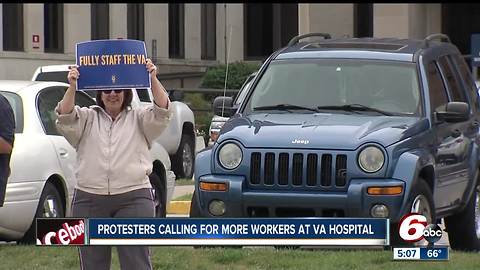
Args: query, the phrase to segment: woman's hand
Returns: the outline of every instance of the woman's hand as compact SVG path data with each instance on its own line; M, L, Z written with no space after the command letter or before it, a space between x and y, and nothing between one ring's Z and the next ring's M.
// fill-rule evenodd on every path
M159 107L167 109L168 108L169 100L168 93L160 82L157 77L157 68L149 58L147 58L146 62L146 67L151 76L151 88L154 99L154 101Z
M77 81L80 75L78 70L78 66L70 66L69 68L70 70L67 76L68 81L70 85L65 93L63 98L60 103L59 110L58 109L59 114L66 114L71 113L73 109L75 104L75 92L77 88Z
M147 58L146 62L146 66L147 70L151 75L152 78L156 78L157 72L157 68L153 63L151 60L152 59Z
M69 70L70 70L67 76L67 79L70 85L70 88L75 89L77 88L77 81L80 75L78 69L79 68L75 65L76 66L69 66Z

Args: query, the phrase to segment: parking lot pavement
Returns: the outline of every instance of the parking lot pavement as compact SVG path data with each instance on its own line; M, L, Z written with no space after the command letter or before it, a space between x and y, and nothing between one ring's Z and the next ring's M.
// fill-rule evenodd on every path
M183 186L175 186L174 192L173 195L172 200L179 197L184 195L193 193L194 191L194 185L187 185Z
M187 185L183 186L176 186L174 192L172 199L167 207L167 215L181 215L188 216L190 211L190 201L174 201L176 200L174 199L187 194L192 194L194 191L194 186L192 185Z

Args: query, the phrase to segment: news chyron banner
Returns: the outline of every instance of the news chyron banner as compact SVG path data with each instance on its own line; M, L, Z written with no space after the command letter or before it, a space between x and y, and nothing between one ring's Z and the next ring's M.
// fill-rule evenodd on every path
M36 245L83 245L87 244L86 235L86 229L87 223L85 219L81 218L36 218Z
M364 245L383 246L389 244L389 219L382 219L324 218L245 218L207 219L173 218L161 219L88 219L89 245L170 245L190 246L197 245L258 245L262 246L283 245Z
M80 75L77 84L77 90L96 90L115 89L138 88L151 88L151 83L150 76L146 68L146 63L147 55L144 41L134 40L99 40L76 43L76 63Z
M157 219L153 218L145 219L134 218L124 219L101 218L81 219L51 219L43 218L37 220L37 245L157 245L180 246L211 245L232 245L267 246L280 245L317 246L321 245L336 246L382 246L389 245L389 219L357 218L259 218L200 219L180 218Z

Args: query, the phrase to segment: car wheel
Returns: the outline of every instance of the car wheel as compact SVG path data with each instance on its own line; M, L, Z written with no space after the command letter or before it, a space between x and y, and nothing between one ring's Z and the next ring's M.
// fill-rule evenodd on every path
M158 175L154 173L150 173L149 177L154 193L155 215L155 217L159 217L164 218L166 217L166 188L165 181L162 181Z
M181 142L176 153L172 159L172 167L175 174L178 178L183 178L190 179L193 177L194 167L195 152L194 145L195 145L194 140L190 135L182 134Z
M470 251L480 251L480 183L478 183L472 195L465 208L460 212L454 215L445 218L446 228L448 233L450 245L452 249Z
M409 197L408 212L403 214L413 213L417 213L423 215L427 218L427 225L436 222L436 217L434 205L433 196L429 186L425 180L421 178L419 178L412 189ZM391 246L411 246L412 244L406 242L400 238L398 230L399 223L393 223L390 228L391 242ZM423 246L427 244L426 240L421 240L413 245Z
M24 234L23 238L18 241L18 243L23 244L31 244L35 243L36 231L36 218L57 218L65 216L65 212L61 196L54 185L50 182L46 182L40 198L36 213L31 225L27 232Z

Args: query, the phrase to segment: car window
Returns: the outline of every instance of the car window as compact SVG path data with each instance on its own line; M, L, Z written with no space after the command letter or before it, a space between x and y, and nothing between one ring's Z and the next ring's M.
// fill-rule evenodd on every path
M318 106L339 106L349 104L359 104L391 112L404 114L417 115L421 110L419 84L415 64L409 63L392 62L379 60L323 59L305 59L303 60L281 60L273 61L255 86L246 106L246 112L253 111L255 107L268 106L279 104L291 104L306 107L314 108Z
M448 98L445 87L442 80L440 73L437 66L434 62L430 62L427 67L427 74L428 86L430 98L430 103L431 111L433 112L439 108L443 106L448 102Z
M243 86L240 90L234 101L234 105L239 105L244 100L249 88L253 81L251 78L250 81L249 81L243 85Z
M148 90L147 88L142 88L144 89L137 89L137 91L136 91L141 102L151 102L151 101Z
M54 72L45 72L39 73L37 77L36 76L35 81L52 81L68 83L67 74L68 76L68 71L56 71Z
M459 68L460 75L462 79L465 83L465 87L467 88L467 94L468 92L470 98L475 105L476 108L479 108L480 103L479 105L478 89L475 82L472 77L470 70L469 70L465 61L464 58L459 55L455 55L454 60Z
M86 93L90 98L95 99L96 99L97 91L95 90L87 90L89 91L84 91L84 93Z
M76 92L75 99L75 104L80 106L81 107L89 107L93 105L96 105L96 103L90 96L83 92Z
M58 103L63 97L67 87L59 86L55 87L49 87L44 89L40 91L37 97L37 110L39 115L46 134L49 135L60 135L57 130L55 125L56 117L54 110Z
M447 88L450 94L451 101L467 102L467 99L464 92L462 88L449 63L446 56L442 56L444 57L440 57L438 62L447 85Z
M14 113L15 123L15 133L22 133L23 131L23 105L21 97L15 93L9 92L0 91L0 94L4 96L9 102L11 106Z

